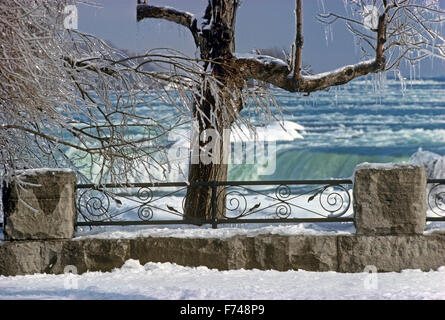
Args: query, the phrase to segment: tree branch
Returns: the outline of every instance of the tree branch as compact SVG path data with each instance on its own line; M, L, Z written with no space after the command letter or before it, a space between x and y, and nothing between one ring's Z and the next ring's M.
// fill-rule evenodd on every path
M195 43L198 48L201 48L204 40L200 34L200 31L197 25L197 21L192 14L184 11L180 11L173 8L167 7L161 7L144 4L137 4L137 20L138 22L146 18L151 18L162 19L182 25L190 30L194 39Z
M386 43L387 39L386 31L387 29L387 25L386 21L387 17L386 11L384 14L380 15L378 23L377 34L376 58L376 63L381 63L383 68L384 68L385 62L384 51L384 44Z
M89 150L78 145L52 136L48 135L37 130L34 130L24 126L20 125L0 125L0 130L11 130L13 129L18 130L32 134L32 135L41 137L48 141L51 141L57 143L82 151L88 152Z
M161 7L144 4L139 4L137 7L137 20L138 22L146 18L153 18L164 19L184 26L190 29L192 24L193 19L193 15L187 12L183 12L172 8L166 7Z
M110 76L115 76L117 72L114 70L110 68L104 67L99 68L95 65L84 62L79 61L75 61L71 58L67 56L66 56L62 59L66 62L72 67L77 67L82 68L98 73L102 73L106 74Z
M356 78L370 73L374 73L382 70L382 59L374 59L358 63L359 64L345 66L336 70L311 76L302 76L298 79L294 78L288 66L284 61L266 56L257 56L255 57L243 57L237 58L235 63L239 68L241 74L246 80L251 78L269 83L290 92L302 92L309 93L327 88L344 84Z
M302 11L301 0L296 0L297 35L294 46L295 54L293 58L294 62L290 66L281 60L266 56L235 56L235 63L244 79L254 79L266 82L291 92L302 92L309 93L325 89L334 86L342 85L356 78L370 73L374 73L385 70L386 64L386 59L384 55L384 45L387 39L387 14L390 6L385 3L385 10L379 17L377 31L377 42L375 52L375 58L370 60L351 65L345 66L332 71L309 76L302 76L300 71L301 69L301 58L303 41L302 38L302 26L300 25L302 21Z
M293 63L292 67L293 71L293 74L296 79L299 79L301 75L302 59L302 50L304 41L303 34L303 27L302 22L303 18L302 7L302 0L296 0L296 7L295 11L296 21L296 36L294 44L294 48L295 55L293 58Z

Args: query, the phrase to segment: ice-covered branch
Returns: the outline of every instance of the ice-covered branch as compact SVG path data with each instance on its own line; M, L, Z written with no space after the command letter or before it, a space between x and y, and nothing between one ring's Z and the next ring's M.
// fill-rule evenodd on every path
M331 12L318 15L319 20L329 25L337 21L343 21L354 36L361 51L366 56L381 59L385 54L386 58L385 70L398 69L402 61L406 61L409 65L413 65L425 58L445 59L445 42L443 30L443 23L445 19L445 13L438 0L427 1L423 0L398 0L390 1L362 0L360 1L351 1L353 5L349 15L338 14Z
M297 29L295 42L293 46L292 59L290 65L280 60L265 56L257 55L245 56L235 55L236 63L244 79L250 78L266 82L291 92L303 92L308 93L347 83L356 78L367 74L399 68L400 62L404 60L412 65L425 58L430 57L445 59L445 39L443 33L442 24L445 18L445 12L441 10L438 0L426 1L414 0L392 1L379 1L371 0L353 1L352 16L341 15L334 13L326 13L319 15L319 20L329 25L337 21L343 21L359 41L362 53L369 59L363 62L342 67L333 71L311 76L299 76L299 65L301 57L302 39L302 27L298 25L301 20L301 5L297 0L296 13ZM363 47L360 43L365 43L369 48Z
M382 70L382 64L380 60L373 59L368 61L361 62L357 64L345 66L334 71L313 75L302 75L299 79L295 78L291 72L290 67L282 60L266 56L257 55L257 56L236 55L236 65L238 65L240 72L245 79L254 79L266 82L290 92L298 92L309 93L344 84L358 77L371 73L377 72Z
M281 60L267 56L257 55L244 56L240 55L235 55L236 63L243 78L248 79L252 78L258 80L266 82L291 92L299 92L308 93L326 89L333 86L343 85L356 78L372 73L383 71L386 65L386 59L384 55L384 47L387 37L387 15L386 11L379 16L376 28L377 33L374 58L369 60L352 65L345 66L333 71L309 76L303 76L300 74L301 70L302 40L302 26L300 25L302 17L301 6L301 2L297 1L296 11L297 31L296 40L294 44L294 51L291 66Z
M139 4L137 7L137 21L140 21L146 18L153 18L164 19L184 26L188 28L192 28L193 15L187 12L181 11L168 7L161 7L144 4Z
M292 70L294 78L300 78L301 74L302 62L302 53L304 40L303 35L303 17L302 0L296 0L295 19L296 17L296 33L295 40L293 46L293 50L294 54L292 56L293 61L292 62Z
M86 62L82 61L74 61L72 58L68 57L63 57L63 60L67 62L72 68L76 68L88 70L93 71L97 73L102 73L111 76L115 75L117 72L114 70L110 68L106 67L99 67L91 63Z
M137 20L138 22L144 19L149 18L163 19L172 22L176 23L185 27L189 29L195 41L195 43L198 48L203 46L203 42L204 40L200 33L200 29L198 28L197 21L191 13L183 11L168 7L164 7L154 6L146 4L137 4Z

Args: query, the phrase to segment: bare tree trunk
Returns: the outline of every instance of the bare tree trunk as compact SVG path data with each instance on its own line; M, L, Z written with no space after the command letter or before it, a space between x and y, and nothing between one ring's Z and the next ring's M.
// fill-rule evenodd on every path
M225 156L224 144L231 141L223 141L224 129L229 130L234 118L233 116L228 116L224 110L229 110L232 106L217 105L214 101L230 101L230 99L225 100L224 95L227 88L242 89L234 84L233 69L230 67L232 63L232 54L235 50L234 41L236 11L239 4L238 0L210 0L203 18L208 21L210 27L203 31L204 45L201 45L201 57L212 61L205 67L210 68L213 76L221 82L222 86L219 100L208 89L205 102L196 106L195 115L199 123L199 136L203 137L207 129L212 129L219 137L212 137L220 141L203 140L199 141L199 155L192 154L188 179L191 184L187 191L184 208L185 218L191 220L202 219L209 220L215 218L221 219L225 213L225 191L223 187L213 188L210 183L216 181L227 181L228 165ZM207 152L215 153L211 162L201 160L204 151L204 157ZM195 186L195 182L203 182L210 185L204 186ZM213 148L209 148L209 143L213 144ZM213 115L214 121L210 120Z
M214 187L210 184L207 186L192 186L188 187L185 203L185 218L199 225L201 220L206 220L221 219L225 211L225 191L223 187ZM199 163L201 164L192 164L189 169L189 179L195 181L209 182L218 181L223 181L227 180L227 164L211 164L207 165Z
M225 188L213 186L213 182L227 181L228 167L228 148L230 148L230 127L235 119L236 113L227 114L227 110L233 109L233 106L217 105L211 91L207 89L206 100L201 104L195 106L195 116L198 125L197 132L192 137L188 179L191 185L188 187L184 207L185 218L189 220L210 220L223 218L225 214ZM241 90L241 88L235 86L230 79L226 76L221 88L220 93L219 101L233 102L233 97L225 100L225 91L229 88L233 88L233 90ZM213 72L219 72L219 78L226 71L222 70ZM201 182L201 186L196 184Z
M224 161L224 154L222 144L217 144L218 152L217 160L210 163L204 163L202 160L197 163L190 163L189 170L189 180L191 184L188 188L184 206L185 214L185 218L189 220L196 220L199 225L199 220L212 220L215 218L220 219L224 216L225 208L225 191L223 187L217 187L212 184L215 181L227 181L228 165ZM192 185L197 182L202 182L206 185Z

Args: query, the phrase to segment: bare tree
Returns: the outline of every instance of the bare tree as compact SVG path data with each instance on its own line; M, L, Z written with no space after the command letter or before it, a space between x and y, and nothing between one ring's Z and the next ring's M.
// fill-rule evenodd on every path
M214 87L213 82L199 63L173 50L152 50L140 55L130 57L93 36L64 28L64 8L74 2L67 0L7 0L0 4L0 108L0 177L6 180L13 178L17 169L44 167L71 167L87 180L97 183L111 182L126 183L142 176L152 180L161 179L168 166L165 144L166 136L174 128L190 121L193 104L200 96L200 92L195 90L204 81ZM152 103L159 100L173 107L158 116L152 109ZM175 93L165 89L165 84L175 84ZM157 66L153 72L147 65ZM192 96L189 91L196 91Z
M235 49L235 22L240 0L209 0L202 18L172 8L152 6L138 0L137 19L158 18L174 22L189 29L200 54L200 59L187 57L174 50L153 50L140 55L130 57L97 38L63 28L64 8L71 0L8 0L0 4L0 38L1 42L0 53L0 163L3 178L10 179L17 169L47 166L73 167L82 175L98 183L109 182L125 183L139 176L147 176L151 179L161 178L153 173L168 169L169 162L162 139L177 126L192 119L198 138L198 146L191 148L188 180L191 184L187 191L185 206L185 218L211 218L211 188L194 184L198 181L206 182L227 180L226 146L228 137L224 132L242 121L249 122L239 116L244 108L253 106L268 114L274 101L263 85L253 89L246 84L254 78L259 84L267 83L285 90L305 94L344 84L360 76L399 68L402 61L414 63L431 56L444 59L444 38L440 28L445 16L437 0L401 0L397 1L351 0L347 16L334 13L322 13L318 18L328 25L342 20L353 33L362 49L364 61L321 74L308 74L302 66L303 56L303 11L302 0L296 0L296 15L295 37L290 56L284 60L260 54L236 54ZM160 100L172 107L159 116L151 110L151 102ZM218 216L224 213L224 190L218 189ZM164 89L167 83L174 84L175 93ZM201 161L202 154L211 156L211 163ZM157 64L156 72L144 67L148 64ZM209 128L217 133L217 139L207 134Z
M209 0L203 16L199 19L192 14L168 7L151 6L138 0L137 15L138 21L147 18L165 19L183 26L191 32L196 46L200 51L204 69L212 74L221 84L216 96L208 90L203 89L205 98L197 103L194 110L194 116L199 123L199 134L210 128L216 129L220 134L223 141L222 130L230 128L244 106L243 93L246 88L246 82L252 79L271 84L287 91L307 94L334 86L342 85L360 76L399 68L401 61L408 61L412 63L431 56L445 59L445 41L441 26L445 16L437 0L350 0L347 16L334 13L322 13L317 18L328 25L338 20L345 22L358 41L367 60L354 64L348 65L333 71L312 75L302 72L303 48L303 0L296 0L295 15L295 40L292 45L291 55L286 61L259 54L242 55L235 52L235 24L237 11L240 4L240 0ZM210 202L211 196L209 187L188 187L185 209L186 217L211 218ZM210 164L191 162L189 170L189 181L225 181L227 177L227 166L223 160L224 154L221 148L219 161ZM203 151L211 140L203 138L200 142L200 147ZM224 204L220 202L218 206L218 213L224 212Z

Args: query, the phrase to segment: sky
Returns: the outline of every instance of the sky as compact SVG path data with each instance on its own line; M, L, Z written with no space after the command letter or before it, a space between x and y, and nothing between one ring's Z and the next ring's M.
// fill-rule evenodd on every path
M102 38L113 42L116 46L138 52L143 52L151 48L169 47L177 49L189 55L194 56L196 51L190 32L185 28L170 22L157 19L145 19L137 24L136 19L136 0L93 0L102 7L93 7L81 4L78 5L79 20L78 25L80 31L94 34ZM295 28L294 14L295 0L243 0L238 12L236 30L236 51L240 53L246 53L258 48L271 48L275 47L288 50L294 38ZM303 0L304 11L303 24L305 38L303 56L303 63L310 65L315 72L322 72L331 70L341 66L358 62L360 58L352 36L343 23L339 22L332 26L332 33L326 41L326 29L324 25L315 20L315 16L324 9L338 13L345 13L344 0ZM169 6L201 16L207 4L207 0L149 0L149 4ZM445 75L445 62L436 60L433 64L428 60L422 66L421 74L425 76L436 76ZM440 0L441 7L445 9L445 0Z

